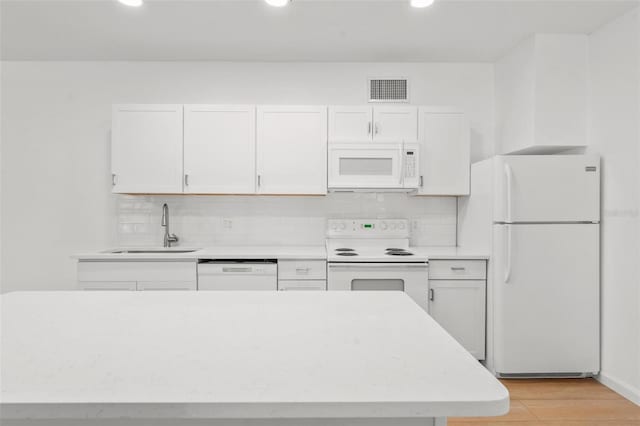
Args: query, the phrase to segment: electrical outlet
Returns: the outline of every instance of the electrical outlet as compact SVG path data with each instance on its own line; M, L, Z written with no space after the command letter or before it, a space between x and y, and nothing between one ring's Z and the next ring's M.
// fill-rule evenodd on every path
M224 218L223 221L223 228L226 230L231 230L233 227L233 221L230 219Z

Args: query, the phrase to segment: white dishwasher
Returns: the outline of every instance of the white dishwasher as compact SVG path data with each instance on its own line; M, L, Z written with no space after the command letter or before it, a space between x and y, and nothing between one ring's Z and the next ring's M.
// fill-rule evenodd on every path
M198 290L205 291L277 291L277 260L210 260L202 259L198 261Z

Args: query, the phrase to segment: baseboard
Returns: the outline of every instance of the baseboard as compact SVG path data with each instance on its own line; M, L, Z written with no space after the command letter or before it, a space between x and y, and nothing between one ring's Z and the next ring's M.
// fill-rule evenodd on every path
M599 382L611 389L622 396L640 406L640 389L634 387L605 373L601 373L595 377Z

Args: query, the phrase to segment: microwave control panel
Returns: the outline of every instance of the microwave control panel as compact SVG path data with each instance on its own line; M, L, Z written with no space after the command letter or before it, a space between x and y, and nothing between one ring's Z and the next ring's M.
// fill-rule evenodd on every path
M416 152L413 150L407 150L405 154L405 177L412 178L416 177Z

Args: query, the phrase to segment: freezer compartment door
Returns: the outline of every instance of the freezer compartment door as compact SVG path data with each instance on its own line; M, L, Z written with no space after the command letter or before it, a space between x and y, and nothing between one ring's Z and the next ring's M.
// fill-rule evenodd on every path
M599 372L599 224L547 224L543 225L494 225L494 256L493 297L495 369L498 374L533 374L594 373Z
M598 222L600 218L600 157L589 155L522 155L520 156L499 156L495 158L494 177L494 222Z

